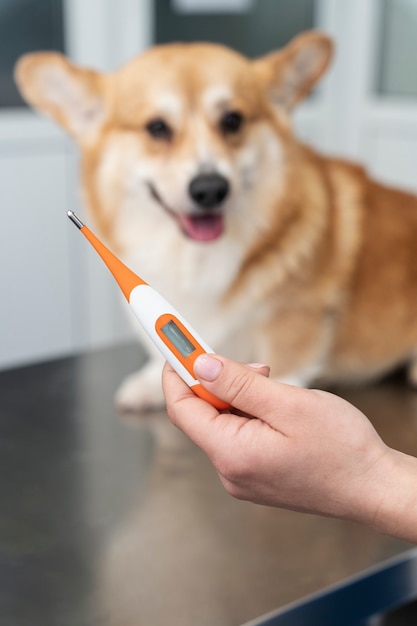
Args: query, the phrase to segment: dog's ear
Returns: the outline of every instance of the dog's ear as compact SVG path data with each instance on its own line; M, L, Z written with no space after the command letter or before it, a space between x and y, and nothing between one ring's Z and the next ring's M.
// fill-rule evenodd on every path
M42 52L29 54L20 58L15 67L15 79L21 93L30 105L53 118L57 122L80 143L89 143L96 135L106 118L106 109L104 95L103 75L91 70L76 67L60 54L52 52Z
M295 38L284 48L254 61L254 68L266 85L272 103L276 106L290 111L297 103L308 95L329 65L333 52L332 40L327 36L319 32L311 31L299 35Z

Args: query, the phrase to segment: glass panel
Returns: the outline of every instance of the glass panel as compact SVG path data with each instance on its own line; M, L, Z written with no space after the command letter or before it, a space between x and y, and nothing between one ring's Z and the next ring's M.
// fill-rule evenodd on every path
M216 2L212 11L208 10L209 2L200 3L200 9L195 2L178 2L178 0L156 0L155 5L155 23L154 42L165 43L172 41L211 41L225 44L250 57L255 57L271 51L284 45L294 36L301 31L314 28L315 0L255 0L230 4L229 13L225 10L229 1L224 0L224 9L215 11Z
M388 95L413 96L417 95L417 0L382 0L382 14L381 31L378 76L376 88L378 93Z
M63 0L0 0L0 107L8 107L25 106L17 90L13 80L13 69L17 58L26 52L40 50L55 50L64 51L63 22Z

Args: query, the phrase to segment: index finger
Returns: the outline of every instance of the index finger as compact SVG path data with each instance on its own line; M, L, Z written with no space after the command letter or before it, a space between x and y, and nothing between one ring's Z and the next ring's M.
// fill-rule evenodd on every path
M197 397L187 384L182 380L169 363L166 363L163 370L162 379L163 392L167 403L167 412L170 419L174 425L185 431L190 438L198 444L197 439L201 439L200 434L205 425L209 424L219 415L219 411L211 405Z
M167 404L167 413L172 423L179 428L198 446L211 456L218 445L221 445L221 431L225 428L235 428L237 419L239 427L243 422L248 422L248 418L238 416L231 413L221 413L207 402L197 397L170 365L166 363L163 370L162 380L163 390Z

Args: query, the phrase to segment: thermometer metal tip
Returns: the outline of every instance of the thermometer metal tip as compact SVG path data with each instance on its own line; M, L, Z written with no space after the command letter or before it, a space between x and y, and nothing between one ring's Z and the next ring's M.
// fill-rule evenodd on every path
M76 228L82 229L84 226L83 222L82 222L74 212L70 210L68 210L67 213L68 218L78 227Z
M72 221L92 245L104 261L122 290L128 302L132 291L138 284L146 284L145 281L134 273L111 252L90 230L79 218L72 210L67 210L67 217Z

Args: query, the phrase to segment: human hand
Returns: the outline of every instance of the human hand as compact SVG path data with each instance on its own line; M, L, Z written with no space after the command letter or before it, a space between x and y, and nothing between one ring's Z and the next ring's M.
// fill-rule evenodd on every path
M302 389L267 379L250 366L239 364L219 356L206 355L196 360L195 373L201 383L212 393L235 407L230 413L220 413L209 404L197 398L167 364L162 379L170 420L185 432L208 456L217 470L224 487L235 497L263 504L323 515L355 520L391 534L417 541L417 509L414 500L417 478L416 460L389 448L381 439L365 415L341 398L323 391Z

